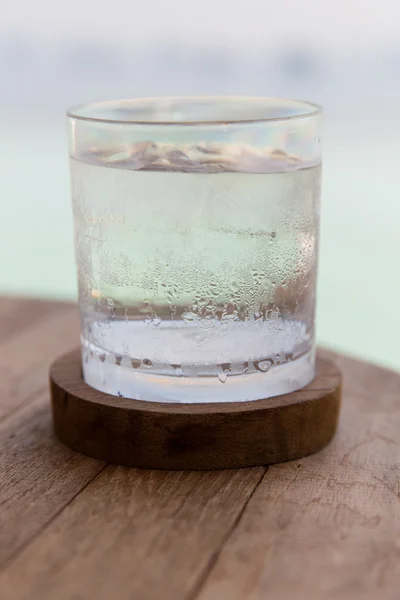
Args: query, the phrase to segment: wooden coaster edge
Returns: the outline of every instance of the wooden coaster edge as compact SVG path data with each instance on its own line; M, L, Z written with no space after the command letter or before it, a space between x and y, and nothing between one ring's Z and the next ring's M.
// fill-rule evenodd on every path
M57 359L50 368L50 383L54 430L59 440L75 450L92 457L109 462L134 467L180 470L201 470L233 468L272 464L304 457L321 449L328 444L336 431L341 401L341 373L334 363L325 359L317 358L317 375L313 382L298 392L275 398L244 403L178 404L155 403L118 398L93 389L86 384L81 377L80 352L76 350Z

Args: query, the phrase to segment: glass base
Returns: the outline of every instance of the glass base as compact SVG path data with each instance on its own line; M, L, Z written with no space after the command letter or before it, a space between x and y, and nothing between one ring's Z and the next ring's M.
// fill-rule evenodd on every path
M272 365L267 372L256 372L239 375L227 374L223 372L218 376L196 377L181 377L147 373L137 369L132 369L130 362L125 365L123 357L119 364L105 360L101 362L88 348L82 348L83 361L83 376L86 383L92 387L108 394L141 400L157 402L198 403L251 401L268 398L292 392L304 387L315 378L315 352L311 351L294 360L277 365Z

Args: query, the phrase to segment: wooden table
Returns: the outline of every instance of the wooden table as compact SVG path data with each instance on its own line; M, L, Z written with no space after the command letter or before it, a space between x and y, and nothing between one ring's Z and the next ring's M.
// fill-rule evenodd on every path
M206 472L169 472L136 470L105 464L70 451L57 442L52 434L47 376L49 364L56 355L77 345L78 321L76 308L70 305L18 299L1 299L0 304L0 449L1 457L0 506L0 598L6 600L254 600L329 599L398 600L400 596L400 375L353 359L335 356L344 374L344 403L339 432L332 445L317 455L287 464L234 471Z

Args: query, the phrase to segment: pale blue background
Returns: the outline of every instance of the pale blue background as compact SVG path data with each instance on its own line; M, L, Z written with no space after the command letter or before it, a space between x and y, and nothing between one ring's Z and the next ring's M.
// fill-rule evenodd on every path
M325 111L323 200L317 325L319 340L335 348L399 369L400 223L399 137L400 133L400 40L398 34L400 7L398 0L345 0L328 3L315 0L248 1L235 3L222 0L195 4L177 0L144 3L116 0L104 10L93 0L53 3L47 0L19 0L2 4L0 24L0 75L2 84L0 98L0 292L50 297L74 298L76 293L73 254L65 122L62 114L69 105L92 100L155 94L223 93L281 95L310 99L324 104Z

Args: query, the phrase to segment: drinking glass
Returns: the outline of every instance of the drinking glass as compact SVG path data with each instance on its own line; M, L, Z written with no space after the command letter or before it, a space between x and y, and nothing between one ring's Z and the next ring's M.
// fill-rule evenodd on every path
M89 104L68 111L70 158L79 295L83 378L88 385L110 394L149 401L195 403L257 400L291 392L308 384L315 376L314 313L321 171L320 108L308 102L269 98L211 97L133 99Z

